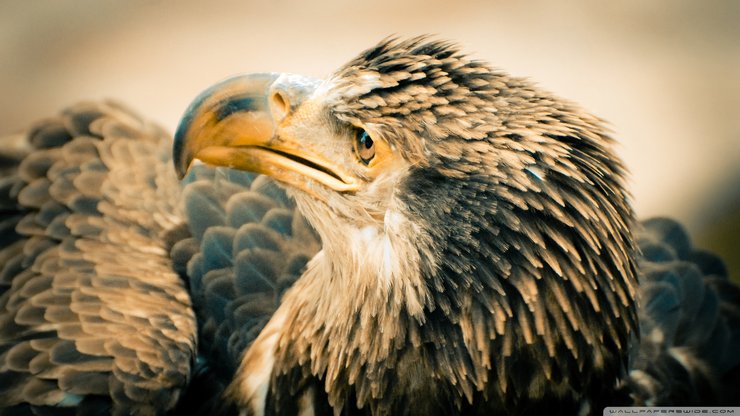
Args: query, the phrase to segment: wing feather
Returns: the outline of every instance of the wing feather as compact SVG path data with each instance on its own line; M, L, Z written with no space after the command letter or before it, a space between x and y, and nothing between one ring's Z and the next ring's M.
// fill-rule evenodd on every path
M268 177L221 168L215 169L200 165L194 168L186 179L183 192L184 209L192 237L175 245L172 255L181 265L185 262L195 310L199 319L199 368L190 389L191 393L181 408L190 411L198 409L206 414L214 410L209 406L217 406L221 392L234 375L243 353L257 336L279 305L282 295L302 273L307 262L320 249L320 239L296 208L291 198Z
M727 271L720 259L711 254L694 248L685 230L675 221L663 217L644 221L638 238L643 257L640 262L640 344L633 349L628 382L631 386L632 397L636 404L659 405L693 405L711 403L737 404L736 392L740 390L740 321L738 312L740 303L740 288L728 279Z
M55 118L40 122L26 134L1 139L0 166L3 177L0 187L0 209L3 215L0 244L0 407L11 413L57 414L67 407L75 412L148 413L162 412L173 408L189 379L196 346L196 326L186 286L171 264L167 234L181 225L183 215L177 203L181 189L168 163L170 140L161 130L138 119L130 111L112 102L73 106Z

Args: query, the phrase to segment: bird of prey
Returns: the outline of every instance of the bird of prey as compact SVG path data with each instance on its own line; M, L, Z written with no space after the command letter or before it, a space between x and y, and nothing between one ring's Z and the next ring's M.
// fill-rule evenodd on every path
M600 414L604 405L737 404L740 381L740 294L718 257L694 248L680 225L666 218L636 222L625 183L625 170L602 121L569 102L462 54L455 44L423 37L383 40L323 80L287 74L255 74L228 79L206 90L189 106L172 141L165 132L116 102L82 103L0 142L0 414L176 414L313 415Z

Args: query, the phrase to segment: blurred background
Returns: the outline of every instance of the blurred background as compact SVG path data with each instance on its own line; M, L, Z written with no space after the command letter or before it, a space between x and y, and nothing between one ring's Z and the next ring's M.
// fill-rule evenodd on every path
M630 169L634 204L640 216L669 215L686 223L698 245L720 252L730 264L735 280L740 276L740 88L740 1L650 0L623 0L616 2L526 0L496 1L391 0L359 2L337 0L307 1L143 1L54 0L48 1L2 0L0 4L0 135L21 130L29 123L82 99L117 98L173 132L185 107L203 88L236 73L267 71L293 72L322 77L389 34L405 35L432 34L459 42L472 57L485 60L515 75L529 77L548 90L577 102L610 123L620 144L619 151Z

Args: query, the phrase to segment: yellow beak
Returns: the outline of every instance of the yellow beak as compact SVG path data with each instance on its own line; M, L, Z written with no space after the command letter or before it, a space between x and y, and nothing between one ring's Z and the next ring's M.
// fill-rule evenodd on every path
M280 125L316 88L318 81L311 78L268 73L260 73L232 78L215 85L200 94L189 107L185 113L176 132L173 149L173 159L178 176L183 179L195 158L211 165L222 166L265 174L287 184L310 191L309 180L313 180L339 192L350 192L358 189L358 183L355 178L311 148L292 137L280 134Z

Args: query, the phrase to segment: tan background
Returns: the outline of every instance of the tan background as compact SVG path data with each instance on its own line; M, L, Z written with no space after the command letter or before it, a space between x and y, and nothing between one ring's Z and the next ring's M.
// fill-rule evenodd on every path
M575 101L611 122L616 136L621 142L620 152L631 169L634 203L640 216L664 214L682 219L701 243L720 250L739 268L740 200L740 1L655 0L585 1L491 1L387 0L374 2L326 1L119 1L67 0L45 1L0 0L0 134L17 131L34 119L52 113L77 100L111 97L122 100L172 131L186 105L200 90L223 78L240 72L283 71L324 76L363 49L389 34L408 35L430 33L459 42L473 55L517 75L530 77L546 88Z

